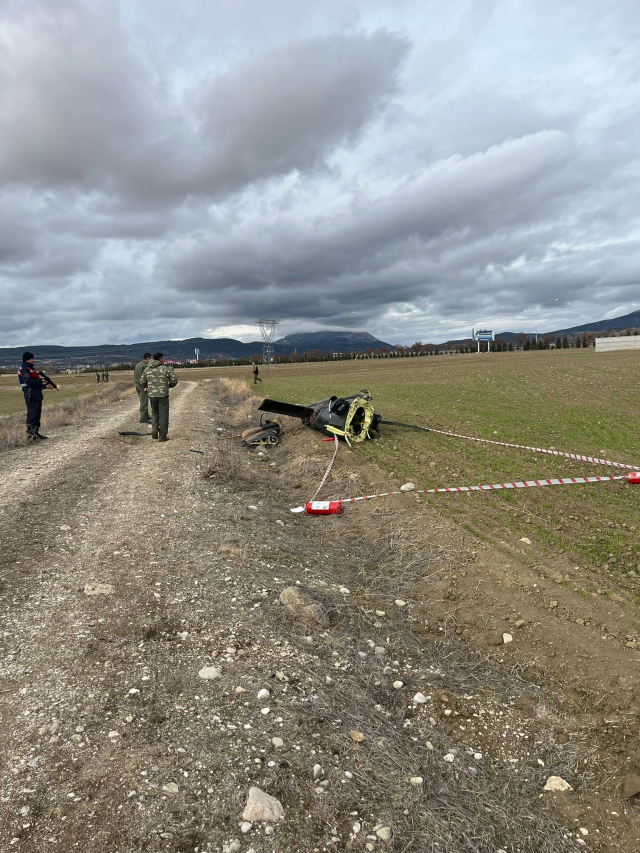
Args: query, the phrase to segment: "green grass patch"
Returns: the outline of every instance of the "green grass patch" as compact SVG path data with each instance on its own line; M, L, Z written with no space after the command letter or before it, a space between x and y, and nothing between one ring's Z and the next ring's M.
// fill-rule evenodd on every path
M257 394L291 402L308 403L333 395L349 395L367 387L382 417L495 440L575 452L640 465L640 444L637 437L636 385L640 354L633 352L602 353L575 350L474 356L340 362L263 368ZM619 481L604 484L561 486L501 493L477 494L463 501L456 495L440 495L435 501L449 502L442 511L479 535L497 538L526 536L549 551L570 551L577 560L612 567L615 572L638 568L637 531L640 527L640 489ZM421 487L483 484L523 479L620 473L606 468L522 450L489 446L429 433L421 434L383 425L381 438L347 451L377 463L399 484L409 479Z

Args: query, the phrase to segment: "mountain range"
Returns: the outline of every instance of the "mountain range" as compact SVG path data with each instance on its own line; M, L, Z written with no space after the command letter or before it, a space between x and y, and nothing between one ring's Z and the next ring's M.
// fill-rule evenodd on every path
M176 360L194 359L196 347L202 359L231 358L250 358L262 352L262 341L245 343L229 338L212 339L197 337L183 340L172 340L95 346L29 345L22 347L0 348L0 367L14 367L19 364L23 350L27 348L34 351L40 364L44 362L60 367L69 367L79 365L108 365L139 360L145 351L153 352L162 351L167 359ZM301 354L310 350L320 350L324 352L358 352L380 348L394 349L393 345L384 342L365 332L323 331L288 335L274 342L274 354L289 355L296 351ZM617 331L640 327L640 309L622 316L548 332L538 331L538 336L562 337L591 332ZM495 336L512 343L521 332L502 332ZM534 334L526 333L527 338L533 338Z
M250 358L262 353L262 340L245 343L229 338L219 338L213 339L197 337L181 340L150 341L131 344L108 344L91 346L29 345L22 347L0 348L0 367L13 367L19 364L24 348L35 352L38 363L48 363L60 367L69 367L77 365L108 365L138 361L145 351L153 352L162 351L166 359L175 360L194 359L197 348L201 359L232 358ZM328 331L290 335L274 342L274 354L289 355L295 351L301 353L313 350L344 352L359 352L368 348L373 350L379 347L394 348L390 345L365 332L350 332Z

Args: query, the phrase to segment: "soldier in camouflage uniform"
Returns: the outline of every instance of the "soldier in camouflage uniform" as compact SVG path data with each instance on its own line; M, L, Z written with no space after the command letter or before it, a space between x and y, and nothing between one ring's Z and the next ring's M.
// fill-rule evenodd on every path
M140 378L140 386L147 389L151 408L152 430L152 438L162 441L168 441L169 407L169 389L175 386L179 383L172 366L163 364L163 353L155 353L144 369Z
M139 399L139 417L140 423L150 423L151 419L149 412L149 401L147 389L142 387L140 383L141 377L151 358L151 354L146 351L143 355L143 359L136 364L134 370L134 383Z

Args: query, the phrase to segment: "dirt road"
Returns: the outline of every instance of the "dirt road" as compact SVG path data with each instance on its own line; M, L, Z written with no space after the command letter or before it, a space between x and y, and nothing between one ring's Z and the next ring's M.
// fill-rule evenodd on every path
M566 734L581 720L572 683L569 718L551 688L523 679L525 650L503 664L489 661L464 639L517 629L497 617L523 596L524 578L504 571L502 586L485 593L476 581L496 579L506 555L476 548L429 508L417 507L428 530L419 542L407 539L398 513L319 521L287 514L324 467L324 459L310 457L307 436L294 431L278 449L246 455L215 437L246 423L254 404L232 383L182 383L171 393L171 441L162 445L147 437L121 438L117 431L138 428L135 402L123 401L56 435L45 445L13 450L1 456L0 509L2 519L0 668L0 849L24 852L90 850L98 853L365 850L542 851L635 849L634 809L613 790L594 796L601 779L591 763L599 743ZM285 811L283 820L242 820L251 785L277 798ZM552 800L542 789L550 774L568 779L575 791ZM294 613L279 601L286 588L304 597L313 610ZM353 486L365 473L350 462L336 473ZM629 726L607 699L610 728ZM532 649L540 641L540 623L529 620ZM479 618L463 617L475 595ZM622 753L609 756L624 767L629 759ZM576 638L572 651L580 655L586 646ZM360 530L365 519L376 535Z

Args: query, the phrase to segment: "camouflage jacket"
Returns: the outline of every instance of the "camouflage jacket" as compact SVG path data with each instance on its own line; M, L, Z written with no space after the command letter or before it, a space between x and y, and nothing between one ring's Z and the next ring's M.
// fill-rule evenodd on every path
M140 385L147 388L149 397L164 397L169 395L169 389L178 385L178 380L174 373L173 367L154 359L150 359L140 378Z

